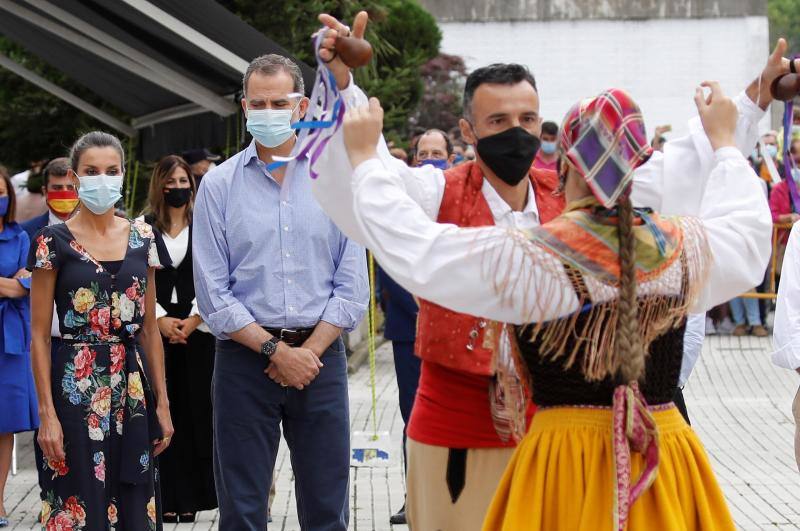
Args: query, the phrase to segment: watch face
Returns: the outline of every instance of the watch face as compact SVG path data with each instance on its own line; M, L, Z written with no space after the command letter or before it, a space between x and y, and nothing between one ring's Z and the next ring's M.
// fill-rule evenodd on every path
M271 341L268 341L263 344L261 348L262 354L266 355L267 357L271 357L274 353L276 349L276 344Z

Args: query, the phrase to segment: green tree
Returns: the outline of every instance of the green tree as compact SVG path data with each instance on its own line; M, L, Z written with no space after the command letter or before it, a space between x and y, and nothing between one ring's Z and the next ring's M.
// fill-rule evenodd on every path
M46 92L36 87L10 71L0 68L0 162L14 171L26 170L32 161L65 155L68 148L80 133L93 129L108 129L108 127ZM88 90L34 56L27 54L21 47L0 36L0 52L29 69L71 92L105 110L125 118Z
M311 65L315 63L310 37L320 26L316 16L320 13L328 13L349 23L358 11L365 10L371 15L366 37L373 45L375 52L373 61L369 68L356 71L356 81L367 93L380 99L385 110L385 127L394 136L405 136L409 116L420 102L425 89L419 68L426 62L437 55L441 39L441 34L433 17L414 0L365 0L361 2L350 0L300 0L275 3L261 0L222 0L220 3L291 52L298 59Z
M800 53L800 0L768 0L768 13L770 33L770 42L774 44L779 37L787 38L789 53L794 54Z

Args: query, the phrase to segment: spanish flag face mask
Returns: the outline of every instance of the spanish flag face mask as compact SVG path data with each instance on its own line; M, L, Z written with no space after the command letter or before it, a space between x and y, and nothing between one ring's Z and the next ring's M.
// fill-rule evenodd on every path
M47 204L51 211L59 218L63 220L67 220L77 206L79 201L77 191L73 190L51 191L47 192Z

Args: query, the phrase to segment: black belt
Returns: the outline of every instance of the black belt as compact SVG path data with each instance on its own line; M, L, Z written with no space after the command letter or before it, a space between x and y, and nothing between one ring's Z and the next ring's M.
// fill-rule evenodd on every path
M305 328L297 329L279 328L281 329L274 328L262 327L268 332L291 347L300 347L312 334L315 328Z

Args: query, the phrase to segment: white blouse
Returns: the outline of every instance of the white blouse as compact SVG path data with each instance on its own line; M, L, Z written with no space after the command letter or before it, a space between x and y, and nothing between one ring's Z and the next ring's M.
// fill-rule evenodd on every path
M786 249L782 267L774 320L773 335L773 341L774 351L772 355L773 362L778 366L789 369L795 369L800 368L800 223L795 223L790 234Z
M188 249L189 239L189 226L183 228L177 236L173 238L165 232L162 233L162 238L169 255L174 268L178 268L186 257ZM157 303L156 308L156 318L167 316L167 312L161 305ZM196 299L192 300L192 307L189 316L200 315ZM204 321L197 328L198 331L210 333L210 330ZM170 303L178 303L177 289L173 288Z
M522 232L498 227L467 229L433 222L424 210L405 192L405 181L376 157L359 165L352 174L352 191L355 207L354 216L365 243L385 270L403 287L416 295L459 312L515 324L544 321L572 313L578 309L578 300L559 260L530 242ZM698 313L745 292L760 282L770 254L771 214L752 169L737 148L719 148L699 210L699 218L682 218L688 260L702 261L703 242L708 241L713 258L702 292L692 311ZM640 294L678 294L681 288L681 264L677 262L655 283L640 285ZM589 276L585 278L593 301L603 302L616 297L616 289L601 284ZM697 284L701 279L689 278L690 282Z

